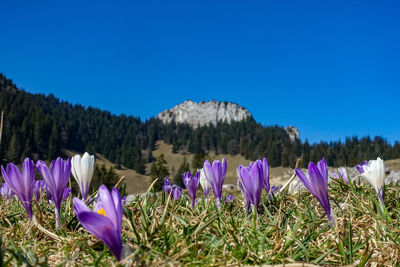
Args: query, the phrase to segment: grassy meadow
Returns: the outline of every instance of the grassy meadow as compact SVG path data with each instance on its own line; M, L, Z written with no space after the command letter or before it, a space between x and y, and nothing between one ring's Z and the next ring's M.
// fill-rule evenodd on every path
M79 224L72 209L72 197L70 196L61 208L62 225L58 230L55 226L54 209L43 196L39 203L34 203L34 221L30 222L23 207L17 199L6 200L0 197L0 224L1 242L0 261L3 266L110 266L114 265L129 266L177 266L181 265L196 266L204 265L208 266L225 265L231 266L250 265L266 265L290 263L307 263L317 265L342 265L359 266L376 264L388 266L400 264L400 185L385 185L385 209L381 209L372 188L367 184L352 182L347 185L341 181L335 180L328 185L332 208L336 216L337 226L331 229L326 216L318 201L307 191L291 194L283 192L270 199L264 193L258 213L244 214L244 199L240 194L231 202L224 202L220 211L216 208L215 199L199 199L193 210L186 192L176 201L167 197L163 192L143 199L139 199L124 207L123 230L123 242L127 248L124 260L118 263L105 245L90 234Z

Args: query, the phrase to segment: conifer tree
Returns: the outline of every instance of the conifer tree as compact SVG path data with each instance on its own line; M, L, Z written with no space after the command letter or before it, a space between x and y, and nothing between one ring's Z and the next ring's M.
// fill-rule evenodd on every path
M50 160L52 160L56 158L60 155L60 142L59 133L57 127L57 126L54 122L53 124L49 140L48 157L46 157Z
M8 150L7 157L8 161L16 163L18 163L20 162L20 158L21 150L22 150L20 137L18 132L15 132L12 136L10 142Z
M198 153L194 155L192 160L192 164L191 164L193 169L195 170L203 168L204 162L206 159L208 155L207 155L203 153Z
M163 154L162 153L152 165L151 167L150 174L151 178L154 180L158 178L159 179L159 183L156 183L154 187L155 187L156 190L160 190L162 188L158 185L163 182L163 178L168 176L169 175L169 171L167 163Z

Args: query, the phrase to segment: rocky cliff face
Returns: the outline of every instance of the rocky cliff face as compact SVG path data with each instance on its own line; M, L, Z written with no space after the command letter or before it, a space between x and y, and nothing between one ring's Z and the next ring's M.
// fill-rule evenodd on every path
M169 123L173 120L177 123L187 123L193 127L203 126L211 123L215 125L219 122L241 121L251 117L251 114L244 108L234 103L228 102L220 102L213 100L214 101L196 103L196 102L190 100L188 100L170 109L162 112L156 117L165 123Z
M291 141L293 142L296 140L294 139L299 139L299 133L298 129L294 126L286 126L285 129L289 136Z

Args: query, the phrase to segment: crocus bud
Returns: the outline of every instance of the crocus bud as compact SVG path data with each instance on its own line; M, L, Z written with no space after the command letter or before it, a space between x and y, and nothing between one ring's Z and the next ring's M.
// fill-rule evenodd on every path
M71 160L71 170L72 174L77 182L79 186L83 201L84 200L86 200L89 192L89 189L94 169L94 161L95 163L94 155L89 155L86 151L82 157L82 159L80 155L75 155Z

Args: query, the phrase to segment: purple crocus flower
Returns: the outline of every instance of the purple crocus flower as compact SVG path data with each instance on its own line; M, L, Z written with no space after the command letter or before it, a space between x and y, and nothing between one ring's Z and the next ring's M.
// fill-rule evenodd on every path
M242 192L246 199L246 203L251 204L253 211L256 211L260 202L263 187L264 179L262 170L259 164L250 162L249 167L245 167L241 165L238 168L237 172L239 176L239 182L238 180L239 189L241 186Z
M338 173L333 172L331 173L332 177L336 179L341 179L339 178L343 179L343 180L346 184L348 183L348 179L346 169L344 168L339 168L338 171Z
M69 196L72 192L72 188L71 187L67 188L68 187L64 188L63 195L63 201L65 201Z
M11 199L13 197L14 193L11 189L7 184L8 183L3 183L0 189L0 196L4 198Z
M311 193L320 203L324 209L328 217L329 223L333 226L334 222L330 205L329 201L328 190L328 170L327 163L324 157L317 165L311 161L308 166L308 171L310 178L310 180L300 169L296 168L296 173L300 180L304 185Z
M47 199L51 204L52 200L52 197L51 192L47 184L45 182L45 186L44 186L46 193Z
M195 176L191 176L193 175L189 172L182 174L183 181L185 186L188 191L190 197L192 201L192 208L193 208L195 203L196 193L199 183L200 175L200 171L196 172Z
M274 195L276 195L281 188L283 186L275 186L275 185L271 187L270 193Z
M223 158L221 163L219 160L214 161L211 166L210 161L206 160L204 163L204 167L203 165L205 176L208 182L211 186L213 192L217 200L217 207L220 208L220 204L222 195L222 187L226 176L227 168L226 160L227 159Z
M85 229L103 242L111 251L118 261L120 261L122 256L122 219L123 213L121 197L118 189L113 188L110 194L110 192L105 185L101 185L99 189L99 197L93 211L81 200L75 197L73 200L74 202L74 211L78 219Z
M121 200L122 205L126 206L127 204L127 196L126 195L122 197Z
M13 163L9 163L5 171L2 165L1 170L2 174L9 188L17 195L27 212L30 219L32 220L32 201L34 190L35 178L34 169L34 165L33 161L26 157L22 165L22 175L19 170Z
M227 202L231 202L235 199L234 195L231 194L230 193L226 199Z
M170 195L172 188L171 184L168 178L166 176L164 179L164 185L162 185L162 189L163 189L167 196Z
M181 196L181 188L179 186L175 185L173 185L172 188L172 196L174 200L178 200Z
M361 162L358 166L357 164L356 168L359 172L360 174L364 173L364 171L363 166L364 166L368 165L368 161L365 161Z
M35 183L35 187L34 192L36 200L38 201L40 200L41 192L45 187L46 184L44 180L37 180Z
M50 199L55 202L56 210L56 221L58 227L61 223L60 218L60 213L59 215L61 205L64 200L64 191L68 183L71 172L71 164L69 158L66 162L59 157L54 161L52 161L49 168L43 161L39 160L36 165L36 167L46 183L47 187L47 192L50 193Z

